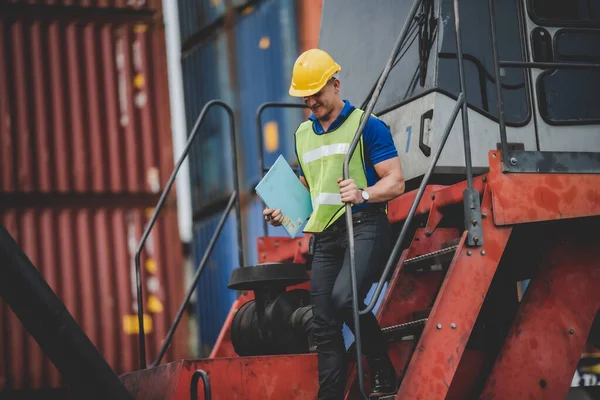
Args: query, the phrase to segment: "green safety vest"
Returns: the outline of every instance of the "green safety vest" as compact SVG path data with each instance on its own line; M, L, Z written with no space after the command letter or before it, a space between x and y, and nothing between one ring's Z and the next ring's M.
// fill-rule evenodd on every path
M360 123L361 118L364 112L356 108L337 129L320 135L314 132L312 127L313 121L306 121L299 126L295 134L295 140L298 159L309 188L313 207L313 211L303 232L316 233L321 232L334 223L345 211L345 205L341 200L339 185L336 180L343 177L343 162ZM349 171L351 177L359 188L366 188L367 184L364 163L363 141L362 136L351 159Z

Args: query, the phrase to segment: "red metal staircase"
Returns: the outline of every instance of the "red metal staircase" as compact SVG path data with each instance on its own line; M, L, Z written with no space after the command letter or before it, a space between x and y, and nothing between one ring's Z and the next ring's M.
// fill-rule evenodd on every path
M564 222L528 224L523 223L557 220L568 217L600 215L600 176L525 174L514 175L502 174L496 152L490 152L490 173L476 179L475 186L482 195L482 224L485 246L468 247L460 228L445 225L444 213L461 204L464 183L446 187L429 187L416 213L427 218L427 223L417 229L408 247L402 253L378 313L378 318L389 342L389 352L401 382L396 399L541 398L564 399L596 312L600 306L600 296L593 290L600 282L600 263L594 250L600 241L599 233L586 229L589 219L570 219ZM177 362L122 376L126 385L140 400L188 400L192 373L198 368L208 372L214 399L315 399L318 388L316 354L237 357L230 342L229 329L235 311L253 296L247 291L234 304L210 359ZM307 250L307 239L260 238L258 245L261 261L302 261ZM389 215L392 222L401 222L413 194L409 193L391 203ZM358 398L355 363L350 363L346 399ZM521 304L517 301L516 280L534 278ZM570 192L573 179L580 179L584 196L575 198ZM552 188L553 197L539 196L547 188ZM530 203L539 211L535 216L526 209ZM570 205L580 203L576 212ZM368 384L368 369L365 373L366 389ZM294 287L308 288L308 283ZM197 392L202 399L202 387Z

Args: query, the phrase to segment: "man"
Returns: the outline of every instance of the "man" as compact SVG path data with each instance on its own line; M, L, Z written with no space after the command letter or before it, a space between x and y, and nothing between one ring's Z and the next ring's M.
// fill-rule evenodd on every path
M350 266L344 203L352 203L358 288L360 293L359 303L364 310L364 299L373 281L379 278L382 264L386 262L391 249L390 228L386 213L387 202L403 193L404 182L401 164L388 127L375 117L370 116L350 164L350 179L342 180L343 161L364 113L340 97L340 80L336 77L341 68L325 51L313 49L300 55L294 64L290 95L302 98L312 112L308 120L301 124L295 133L296 149L300 167L300 180L309 189L313 204L313 211L303 232L313 233L314 241L311 281L311 299L314 315L312 333L317 346L320 386L318 399L343 399L346 379L345 349L342 332L344 322L354 331ZM372 376L372 395L380 396L396 392L396 373L387 353L387 348L375 316L370 313L360 319L363 350L367 358ZM283 217L280 211L268 208L264 210L265 219L275 226L281 225Z

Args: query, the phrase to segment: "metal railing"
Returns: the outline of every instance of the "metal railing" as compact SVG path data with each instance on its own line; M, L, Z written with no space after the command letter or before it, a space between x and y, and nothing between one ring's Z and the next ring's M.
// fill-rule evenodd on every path
M366 399L363 382L362 354L360 334L360 316L372 312L382 291L385 282L393 266L431 175L436 165L460 110L462 110L463 133L467 187L463 194L465 209L465 228L468 232L468 246L483 246L479 195L473 186L473 177L468 116L468 107L465 84L459 9L458 0L453 0L460 89L460 93L450 118L447 124L435 154L423 179L387 263L370 302L364 310L359 311L355 261L353 229L351 211L351 204L346 204L346 217L349 245L353 300L353 314L356 333L355 337L360 394ZM599 69L599 64L580 64L498 61L497 46L493 0L488 0L492 40L496 90L499 113L499 123L502 158L502 162L505 169L509 154L501 90L500 67L587 69ZM404 28L386 65L364 114L370 115L387 77L396 52L404 38ZM349 178L349 162L365 127L367 118L362 120L344 162L344 180ZM409 16L409 22L413 17L420 0L416 0Z
M261 104L257 110L256 116L257 132L258 150L259 168L261 179L270 167L265 167L264 158L264 141L262 121L262 115L265 110L272 108L306 109L307 108L306 104L278 102L268 102ZM268 222L263 219L263 236L268 236Z
M220 100L213 100L205 104L198 117L190 134L187 142L164 189L138 245L135 256L135 265L139 327L140 365L142 370L147 367L143 313L143 304L140 261L141 253L152 229L164 204L178 172L183 162L188 155L192 144L209 109L215 106L221 107L227 112L230 122L230 148L232 161L234 188L227 206L222 216L218 226L210 241L209 245L196 272L192 283L179 310L166 338L163 343L156 361L153 366L158 365L169 346L175 331L183 315L185 308L191 297L229 213L235 204L236 208L238 251L238 259L240 266L244 266L241 212L239 198L240 189L237 171L236 142L235 124L233 111L230 106Z
M204 400L212 400L211 394L211 390L210 381L207 373L200 369L196 371L192 376L190 388L190 396L191 400L197 400L198 398L197 391L198 393L198 384L200 377L203 381L204 395Z
M403 43L406 39L408 35L409 27L415 16L422 0L415 0L405 21L402 30L395 43L391 53L379 78L372 95L361 120L359 126L344 160L343 169L343 180L349 179L349 166L350 160L355 150L380 94ZM345 209L347 230L348 234L348 245L350 257L350 265L353 303L353 311L355 342L355 346L357 357L357 363L359 387L360 393L364 399L368 399L364 390L361 337L360 326L360 318L358 301L357 277L356 273L354 237L352 215L352 204L346 203ZM379 294L382 288L378 284ZM376 301L376 295L372 298Z
M424 177L404 223L400 234L396 242L370 302L361 312L358 305L358 293L356 277L355 254L351 204L346 204L346 218L350 258L350 266L352 282L353 306L353 313L355 328L355 345L357 356L357 366L361 395L366 398L363 381L362 351L360 329L360 316L372 312L382 291L385 282L393 266L431 175L438 161L460 110L462 110L463 132L466 172L468 186L464 193L465 211L465 227L468 231L468 244L474 246L479 246L483 244L483 239L480 226L481 218L478 192L474 190L467 103L463 61L458 0L454 0L454 19L456 32L457 54L459 73L460 93L435 154ZM372 111L391 68L397 51L405 39L407 25L414 17L421 0L416 0L410 12L409 16L388 60L366 109L365 113L368 117ZM349 163L369 117L363 118L344 161L343 179L349 179Z

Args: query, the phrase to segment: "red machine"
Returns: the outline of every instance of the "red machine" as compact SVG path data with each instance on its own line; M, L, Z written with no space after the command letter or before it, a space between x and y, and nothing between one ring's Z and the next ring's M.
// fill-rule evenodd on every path
M548 21L561 15L544 16L539 1L489 1L487 6L491 48L490 73L483 62L462 48L458 2L418 1L409 9L407 3L376 11L363 2L352 1L324 6L321 43L343 64L352 87L363 70L352 64L364 50L376 55L376 50L365 49L356 15L383 22L372 34L387 29L386 20L397 20L399 8L408 16L385 67L369 93L365 112L372 112L388 78L395 89L392 68L413 49L422 88L426 88L433 66L434 81L443 84L439 67L443 58L457 59L459 91L453 95L436 86L377 114L391 126L398 149L407 148L401 156L408 177L420 187L389 203L389 220L400 229L394 249L369 307L373 307L386 281L389 285L376 315L390 344L390 354L401 382L395 399L565 399L571 386L580 386L581 370L594 374L594 364L577 370L583 352L592 357L599 343L600 263L596 248L600 242L600 141L596 121L582 121L576 128L554 123L548 89L553 84L545 71L587 71L593 82L598 82L599 53L566 56L560 41L569 33L548 26L564 24ZM308 337L302 336L309 317L302 291L308 288L306 268L309 238L262 237L258 242L260 265L234 271L229 288L241 290L209 359L177 362L123 376L123 382L139 399L176 400L198 397L223 399L315 399L318 388L316 358ZM522 35L522 60L500 61L495 21L511 17L514 7L516 21L507 21L519 32L531 31L531 43ZM351 347L346 399L364 398L369 386L359 349ZM517 99L514 90L522 90L529 111L541 119L514 126L504 110L512 105L502 98ZM466 85L473 75L465 75L465 61L474 63L480 73L483 106L467 99ZM598 41L597 15L582 13L564 18L585 21L576 33ZM410 147L410 126L406 128L407 138L398 136L413 114L420 118L419 144ZM456 48L452 56L442 52L430 56L430 50L447 46L439 36L453 34ZM460 2L460 11L472 17L485 2ZM510 77L509 68L521 71L523 84L509 84L493 77ZM553 141L559 129L569 130L576 144ZM411 31L416 25L418 45L408 44ZM462 131L453 128L456 117L462 109ZM498 112L495 121L487 102L496 101ZM452 15L455 23L454 33L444 27ZM460 145L460 153L444 150L450 136L449 147ZM347 26L359 31L354 37L345 36ZM490 126L500 129L499 139L490 135ZM433 110L415 113L428 101ZM204 378L204 389L195 387L200 375ZM535 76L539 91L529 92ZM596 385L595 379L584 379L584 386ZM456 179L456 171L466 174L466 180ZM487 94L487 84L495 89L495 96ZM554 35L554 48L544 35ZM519 143L508 143L507 132ZM285 326L273 323L276 314ZM344 48L341 37L353 44ZM340 23L326 24L334 18Z
M479 247L467 246L467 232L443 223L454 206L461 205L465 182L446 187L427 186L415 214L427 218L424 227L417 228L409 247L403 251L378 314L379 321L390 333L390 355L403 381L396 399L565 399L600 304L600 260L595 249L600 241L597 218L582 218L600 215L600 176L583 174L507 174L502 172L499 151L490 151L490 173L474 180L475 189L483 196L481 225L485 244ZM138 399L188 399L192 373L199 369L208 373L213 399L314 399L318 390L315 354L239 357L233 350L230 334L231 322L236 311L254 296L246 291L234 305L210 359L178 362L123 376L128 389L136 389ZM263 238L259 244L259 253L269 262L302 262L308 246L307 239ZM404 221L416 192L410 192L390 204L390 221ZM359 398L354 365L349 372L348 399ZM516 281L533 279L522 301L518 302Z
M409 182L416 188L389 203L389 218L396 228L396 244L369 307L373 307L387 281L388 286L377 312L401 385L394 399L565 399L571 386L594 386L598 382L581 374L597 374L594 361L578 369L583 354L590 360L600 347L600 256L600 142L597 111L579 110L591 120L580 119L576 126L556 123L560 110L550 108L552 81L543 80L562 71L587 71L590 84L599 82L600 56L597 48L584 57L559 47L563 37L600 41L598 14L591 9L574 18L585 22L561 32L549 19L560 19L562 14L540 15L537 0L488 1L489 28L491 47L491 73L477 57L462 49L458 2L417 0L410 7L396 3L378 11L361 1L332 1L324 7L322 46L333 46L330 20L340 21L335 29L360 26L343 16L375 17L403 7L404 14L392 14L388 21L407 16L384 69L369 93L365 111L372 113L381 94L387 97L384 84L399 74L390 73L405 53L414 50L416 70L413 89L420 83L423 90L408 101L378 113L391 127L403 160ZM126 388L137 400L238 399L315 399L318 390L317 359L310 340L310 307L307 303L309 238L264 237L257 241L260 265L236 269L229 287L240 292L209 358L159 364L176 326L171 330L157 361L147 369L141 320L142 369L120 377ZM440 36L452 33L445 26L453 20L459 91L453 94L435 85L427 89L428 78L441 83L439 64L449 54L429 52L444 47ZM509 16L513 6L518 17L514 25L521 35L522 60L501 61L495 20ZM370 388L359 345L350 347L346 399L363 399ZM467 98L466 60L483 76L481 109ZM528 109L526 123L512 125L507 110L518 97L512 90L522 90ZM411 125L402 125L415 115L421 127L418 143L410 143ZM523 84L500 82L510 68L522 71ZM463 2L460 11L473 14L484 2ZM559 131L573 136L552 148ZM155 211L153 222L172 184L177 168ZM357 60L357 55L339 43L338 50ZM223 217L234 207L238 195L234 192ZM497 117L490 116L489 100L497 104ZM228 107L219 101L206 105L198 121L212 105ZM361 69L342 63L351 76ZM453 124L462 110L462 131ZM459 145L460 153L445 151L446 143L451 149ZM500 129L499 139L491 133L490 126ZM142 315L141 289L138 284L139 306ZM348 40L359 50L363 42ZM153 226L150 222L139 249ZM366 24L364 29L387 30ZM414 31L419 41L408 42ZM231 143L235 155L235 132Z

